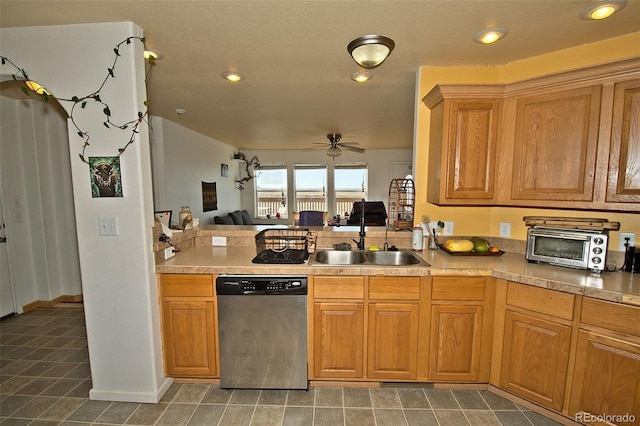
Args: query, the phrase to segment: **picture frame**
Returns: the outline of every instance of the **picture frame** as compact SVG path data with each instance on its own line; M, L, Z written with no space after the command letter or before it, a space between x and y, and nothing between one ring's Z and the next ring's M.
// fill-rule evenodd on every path
M119 197L123 197L121 170L119 156L113 157L89 157L89 174L92 198Z
M202 192L203 212L217 210L217 187L216 182L206 182L202 181Z
M158 211L154 212L154 217L158 219L164 225L168 228L170 228L170 226L172 215L172 210L167 210L165 211Z
M223 163L222 165L221 163L221 176L224 177L228 177L228 165Z

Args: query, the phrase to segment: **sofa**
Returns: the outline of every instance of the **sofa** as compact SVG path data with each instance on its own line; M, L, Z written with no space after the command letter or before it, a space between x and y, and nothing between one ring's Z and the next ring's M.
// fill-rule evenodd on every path
M250 215L247 210L237 210L226 215L214 216L214 224L235 225L252 225L253 221Z

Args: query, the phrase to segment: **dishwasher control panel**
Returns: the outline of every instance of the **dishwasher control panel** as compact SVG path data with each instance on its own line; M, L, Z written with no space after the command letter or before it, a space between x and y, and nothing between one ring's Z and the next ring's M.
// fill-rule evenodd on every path
M293 294L297 295L302 294L307 294L307 277L287 276L262 276L258 275L254 276L221 275L216 280L216 290L218 295L241 295L264 294Z

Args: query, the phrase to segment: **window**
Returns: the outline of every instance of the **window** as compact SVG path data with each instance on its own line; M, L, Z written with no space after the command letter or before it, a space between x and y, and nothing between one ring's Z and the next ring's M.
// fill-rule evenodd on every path
M270 164L261 164L255 178L256 183L256 218L267 218L276 217L287 218L287 168L285 163L272 163Z
M335 164L334 173L335 203L335 213L342 216L351 211L354 202L367 198L367 192L368 172L366 164L358 163L342 163L340 164Z
M326 194L326 178L327 176L325 164L294 164L294 171L295 197L295 204L294 211L298 212L303 211L327 211Z

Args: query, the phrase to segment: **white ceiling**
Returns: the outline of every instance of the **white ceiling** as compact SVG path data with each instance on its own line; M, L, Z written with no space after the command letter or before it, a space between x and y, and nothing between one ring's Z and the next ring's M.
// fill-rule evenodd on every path
M273 1L269 0L197 1L59 1L1 0L0 5L0 27L131 21L143 28L147 47L161 51L166 56L153 67L148 85L150 114L163 117L240 149L282 149L303 148L324 140L327 133L343 133L343 141L356 141L366 149L412 147L416 72L421 65L498 65L549 52L640 31L640 0L630 0L621 12L604 21L586 21L579 18L580 11L596 0L472 0L372 1L368 0L334 1ZM359 70L345 48L351 40L366 34L386 35L395 41L396 47L385 63L372 71L374 78L365 84L355 84L349 76ZM508 27L510 35L493 46L475 44L471 39L477 31L494 26ZM246 80L232 84L220 78L224 71L239 71L247 76ZM187 110L179 120L176 108Z

